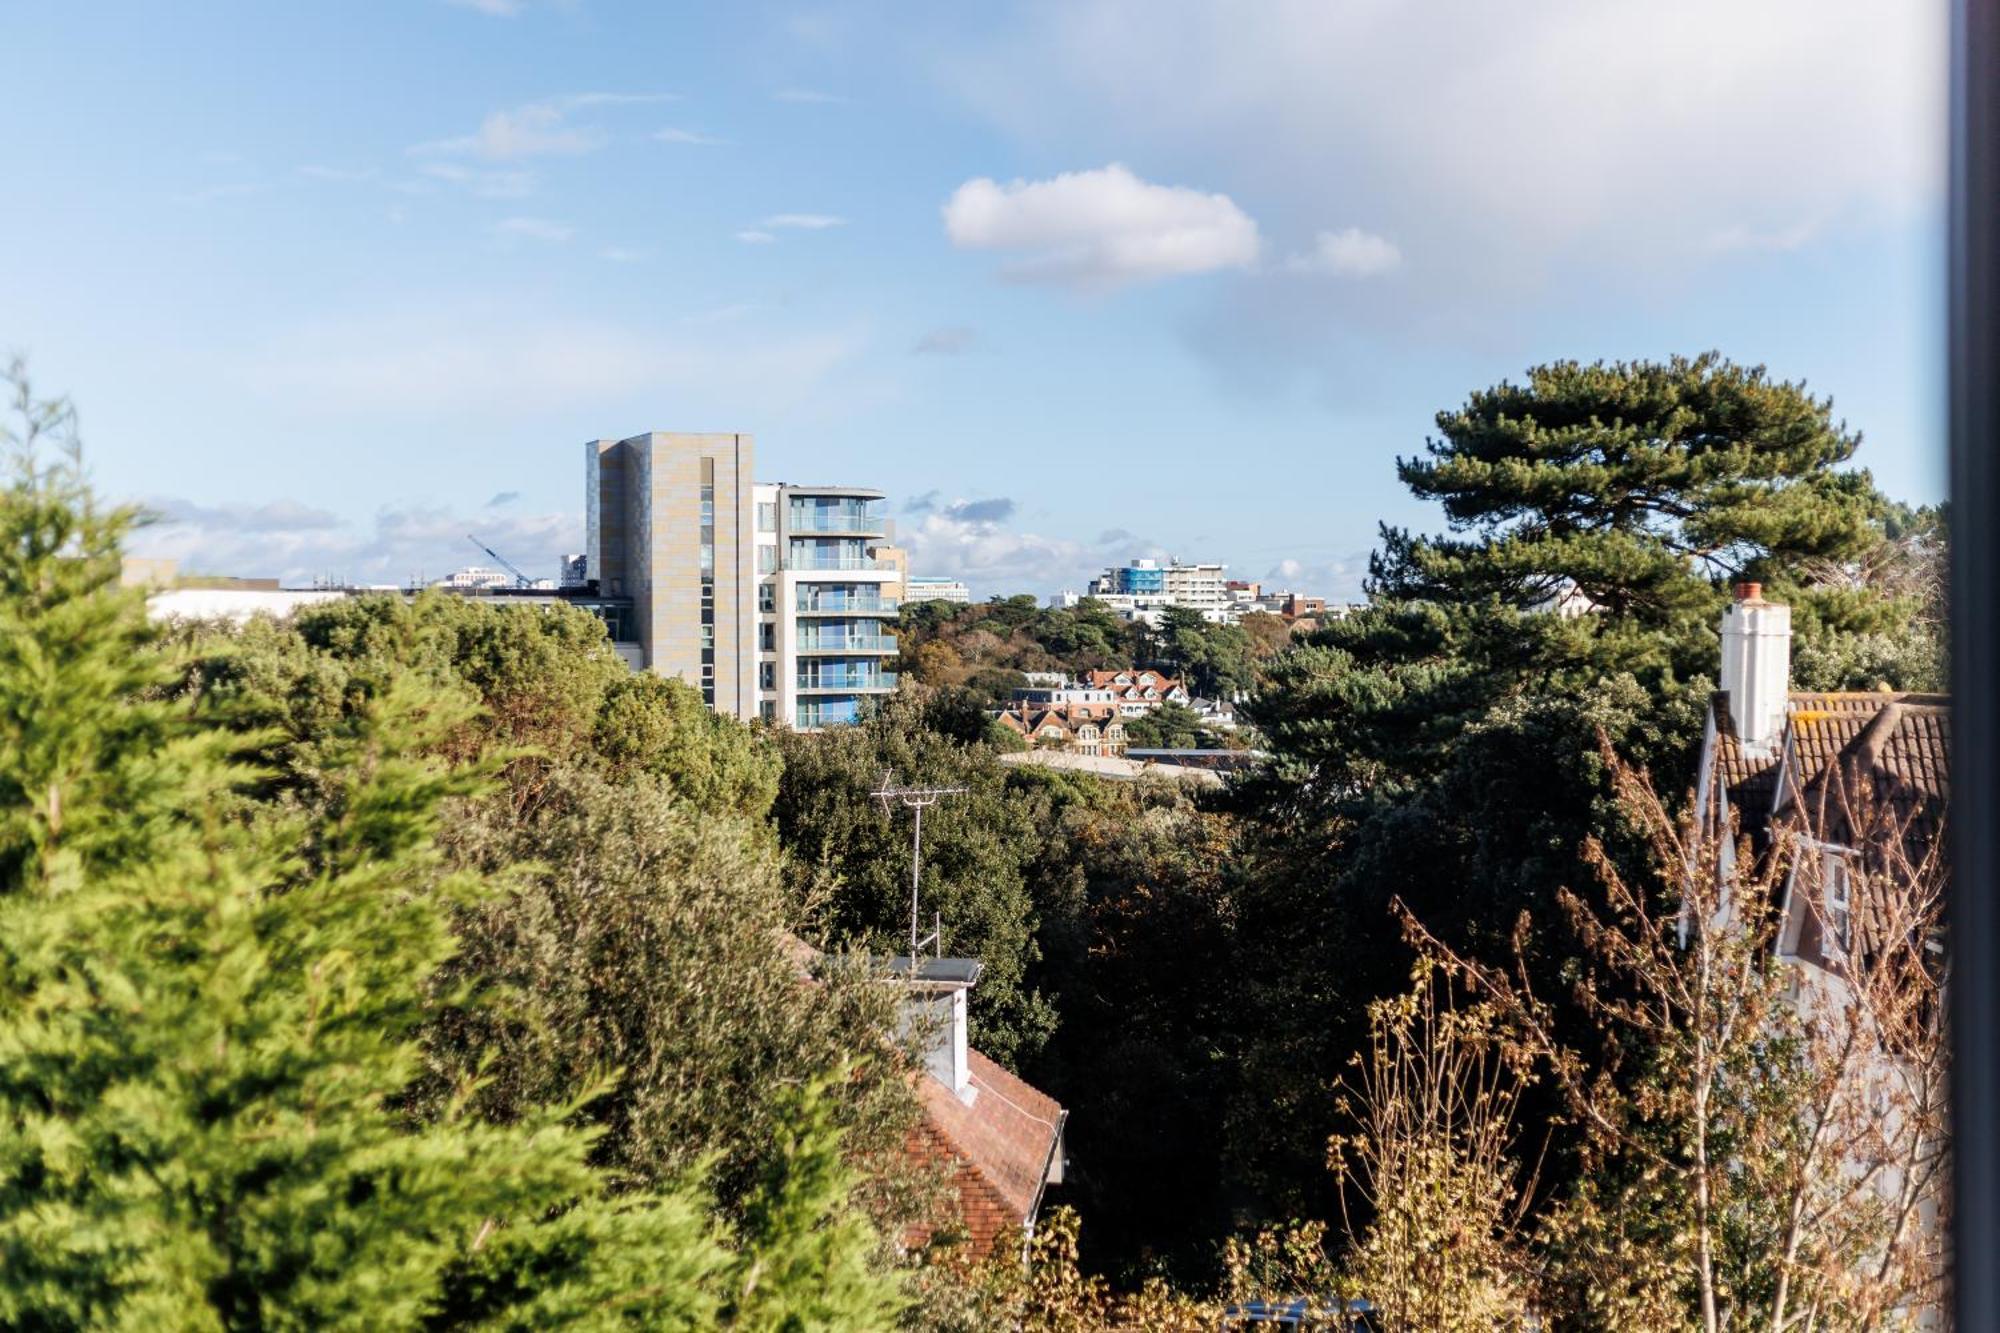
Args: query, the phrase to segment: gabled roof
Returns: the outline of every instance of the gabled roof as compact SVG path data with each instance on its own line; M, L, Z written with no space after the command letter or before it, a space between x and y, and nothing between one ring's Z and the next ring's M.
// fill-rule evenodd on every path
M1940 837L1949 796L1950 741L1949 708L1940 695L1893 696L1860 727L1843 717L1838 728L1813 719L1802 727L1793 719L1797 742L1789 748L1777 804L1780 813L1795 809L1809 835L1824 843L1857 848L1881 830L1855 827L1855 820L1880 821L1895 829L1912 856L1920 858ZM1793 753L1811 757L1794 765Z
M974 1050L967 1051L968 1069L976 1095L968 1106L934 1078L919 1079L919 1093L928 1125L938 1144L960 1162L957 1182L961 1212L975 1253L989 1252L1005 1230L1026 1228L1038 1210L1045 1183L1061 1176L1062 1130L1068 1113L1054 1100Z
M1788 879L1784 901L1786 946L1798 958L1838 969L1850 964L1846 941L1828 951L1823 898L1834 858L1849 866L1849 910L1862 958L1879 952L1928 919L1933 908L1926 897L1941 886L1945 810L1949 799L1950 734L1948 705L1937 696L1885 696L1882 706L1858 728L1845 718L1836 729L1809 719L1805 731L1835 732L1846 738L1833 750L1829 736L1801 735L1798 746L1788 747L1774 820L1810 841ZM1790 781L1794 768L1812 775L1803 784ZM1793 753L1808 756L1795 767Z
M991 1253L1002 1238L1027 1228L1037 1214L1045 1184L1061 1182L1064 1165L1062 1132L1068 1113L1058 1102L968 1046L965 1060L974 1095L969 1106L935 1077L919 1068L911 1076L922 1115L911 1131L906 1149L914 1155L949 1158L961 1222L974 1255ZM977 959L917 958L914 986L963 990L975 984L983 968ZM778 931L778 944L802 985L817 985L816 970L822 952L788 931ZM912 975L912 959L906 955L875 960L891 979L903 982ZM905 1239L919 1245L929 1238L921 1226Z
M1101 703L1039 704L1018 702L1000 711L1001 722L1030 737L1037 734L1052 721L1067 734L1073 735L1078 727L1087 723L1106 727L1123 722L1114 704Z
M1711 755L1708 816L1718 815L1722 798L1737 814L1744 833L1761 834L1778 803L1779 790L1802 790L1891 703L1944 704L1947 696L1879 691L1794 691L1788 695L1782 744L1768 756L1746 753L1732 723L1727 692L1715 691L1709 706L1716 737Z
M1090 688L1111 690L1116 697L1124 698L1148 688L1156 689L1161 698L1183 687L1181 680L1152 669L1133 669L1124 671L1108 670L1093 670L1085 673L1083 681ZM1149 675L1154 679L1150 688L1142 678Z

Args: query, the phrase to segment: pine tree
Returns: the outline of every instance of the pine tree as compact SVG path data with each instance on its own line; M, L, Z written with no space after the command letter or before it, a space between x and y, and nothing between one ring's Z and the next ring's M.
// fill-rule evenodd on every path
M1384 527L1384 548L1371 559L1371 590L1380 598L1534 610L1574 592L1604 614L1580 618L1567 646L1604 668L1703 674L1712 668L1713 647L1704 636L1738 577L1784 585L1806 564L1853 561L1882 539L1877 522L1887 508L1865 472L1844 470L1861 437L1832 418L1831 401L1711 353L1659 363L1556 363L1531 369L1524 384L1505 383L1475 393L1456 411L1441 412L1424 456L1397 460L1398 475L1416 496L1443 504L1454 537L1426 538Z

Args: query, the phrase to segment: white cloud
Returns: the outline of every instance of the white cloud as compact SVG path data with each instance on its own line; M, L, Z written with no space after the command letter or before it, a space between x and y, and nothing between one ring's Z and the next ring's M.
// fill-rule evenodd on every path
M572 124L571 113L580 109L648 105L679 100L679 95L667 92L637 92L590 91L541 100L487 114L474 134L428 141L414 145L407 152L420 157L474 156L492 161L510 161L539 156L580 155L596 151L608 145L610 138L600 126Z
M526 8L525 0L445 0L448 4L496 17L511 17L519 14Z
M701 132L680 128L669 128L659 129L651 136L655 141L674 144L702 146L717 146L725 144L725 140Z
M1356 602L1364 600L1363 583L1368 571L1368 554L1362 552L1328 559L1309 559L1287 558L1276 561L1263 576L1262 582L1265 592L1289 591L1339 602Z
M289 500L282 500L258 504L231 503L203 504L182 497L160 497L145 502L144 507L163 525L186 525L219 528L245 533L259 533L326 529L339 526L341 520L329 511Z
M421 168L423 176L458 186L481 198L508 199L525 197L533 192L536 182L533 173L517 170L493 170L470 168L456 163L430 163Z
M776 237L770 232L759 229L738 230L735 234L737 241L747 244L761 245L775 243Z
M1317 233L1313 249L1308 253L1291 257L1286 266L1293 271L1349 277L1369 277L1387 273L1401 266L1402 256L1394 241L1358 228L1350 227L1340 231L1321 231Z
M511 217L493 224L493 232L505 239L519 239L550 243L560 243L569 241L574 235L574 228L568 224L543 218L529 217Z
M468 155L496 161L510 161L533 156L585 154L603 147L608 140L600 129L569 125L564 104L543 102L491 113L484 118L476 134L426 142L414 146L410 151L418 156L445 155Z
M557 100L562 105L570 107L646 105L680 101L682 96L677 93L660 91L633 93L625 92L595 91L568 95Z
M764 219L760 225L767 229L789 229L822 230L846 225L846 219L835 215L806 213L785 213L770 216Z
M961 184L942 209L950 241L962 249L990 249L1020 254L1004 271L1012 278L1099 289L1162 278L1249 267L1258 258L1258 225L1226 195L1147 182L1115 162L1106 168L1066 173L1046 181L999 183L984 177Z
M646 251L621 247L604 247L598 252L600 258L608 262L619 263L633 263L642 262L650 258L650 252Z
M996 122L1037 147L1099 143L1194 165L1256 200L1259 217L1292 223L1349 212L1358 198L1408 247L1421 243L1426 268L1457 256L1461 272L1438 276L1438 289L1463 295L1462 273L1497 284L1519 263L1587 257L1610 266L1655 272L1677 256L1701 263L1711 235L1732 225L1770 235L1822 217L1868 225L1937 204L1943 178L1947 6L1939 0L1885 6L1877 0L1680 0L1551 0L1526 7L1457 0L1418 5L1279 0L1247 6L1224 0L1183 0L1164 23L1151 0L1071 0L1035 5L960 42L938 73Z
M916 499L904 508L915 520L898 523L898 543L909 552L911 573L962 578L979 596L1033 592L1045 595L1067 588L1079 590L1107 565L1164 553L1160 547L1124 531L1107 531L1094 542L1011 530L1002 520L1013 516L1014 502L1005 498L976 501L954 500L946 504L935 492Z

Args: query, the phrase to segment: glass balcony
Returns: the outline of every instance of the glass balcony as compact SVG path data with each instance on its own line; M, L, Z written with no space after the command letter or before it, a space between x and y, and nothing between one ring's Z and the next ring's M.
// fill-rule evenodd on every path
M885 567L869 556L840 553L804 553L794 550L785 561L785 569L804 572L827 571L852 571L875 570Z
M795 714L795 725L800 729L808 730L829 725L851 724L859 719L860 706L858 700L849 699L803 701L797 704Z
M796 674L796 689L803 690L890 690L896 688L897 678L895 673L881 670L874 664L815 663L802 666Z
M883 597L873 588L863 591L802 587L797 590L796 611L812 614L878 614L893 615L899 611L899 602L896 598Z
M794 504L787 513L787 529L792 532L817 533L881 533L885 519L882 508L873 504L807 505Z
M873 633L817 634L807 632L800 635L796 646L799 653L830 652L878 653L894 653L898 648L896 636Z

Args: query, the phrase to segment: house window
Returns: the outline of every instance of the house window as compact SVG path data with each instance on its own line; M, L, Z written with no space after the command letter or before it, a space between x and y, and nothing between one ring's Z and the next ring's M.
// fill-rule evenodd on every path
M777 565L777 548L775 544L769 543L761 543L756 546L757 554L757 573L762 574L768 574L776 571Z
M757 507L757 532L776 532L777 506L776 502L758 502Z
M1851 948L1851 873L1847 858L1838 852L1827 852L1825 856L1825 897L1826 919L1829 932L1842 954Z
M760 613L767 614L775 612L775 585L768 583L758 585L758 609Z
M775 663L767 661L759 663L759 688L768 691L775 690Z
M759 628L759 650L766 653L775 651L775 625L771 623L760 623Z

